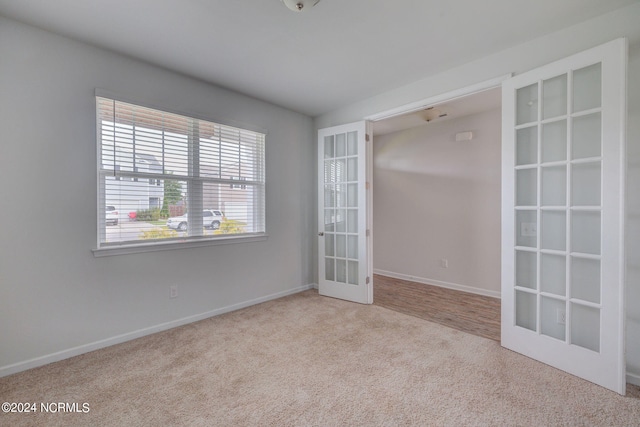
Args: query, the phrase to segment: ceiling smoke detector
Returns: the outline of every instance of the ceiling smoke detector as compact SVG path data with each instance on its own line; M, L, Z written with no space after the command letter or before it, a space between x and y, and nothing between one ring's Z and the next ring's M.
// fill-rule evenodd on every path
M291 10L297 12L301 12L310 9L317 4L321 0L281 0L284 5Z
M430 122L433 120L440 118L447 117L448 113L440 109L438 109L433 107L429 107L424 110L423 117L425 121Z

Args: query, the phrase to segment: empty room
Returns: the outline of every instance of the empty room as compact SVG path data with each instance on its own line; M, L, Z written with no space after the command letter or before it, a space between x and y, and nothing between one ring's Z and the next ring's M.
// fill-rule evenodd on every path
M374 303L500 341L500 279L501 93L500 88L494 88L374 123L373 130L374 139L373 162L373 227L375 234L373 249ZM456 292L440 294L446 289L467 292L463 295ZM465 303L458 309L456 302L465 297Z
M622 425L640 425L640 97L640 3L636 0L494 1L270 0L0 1L0 343L0 425ZM501 305L493 337L481 334L472 308L463 312L468 329L383 306L376 277L489 298ZM424 311L433 301L421 296L410 302ZM396 284L383 291L393 300Z

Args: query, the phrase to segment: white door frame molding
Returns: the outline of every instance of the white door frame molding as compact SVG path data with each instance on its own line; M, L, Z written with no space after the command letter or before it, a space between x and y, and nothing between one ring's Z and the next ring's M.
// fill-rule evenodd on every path
M442 103L451 101L488 90L500 87L504 81L512 77L512 72L501 76L440 94L406 104L365 117L365 120L374 122L410 113L431 107Z

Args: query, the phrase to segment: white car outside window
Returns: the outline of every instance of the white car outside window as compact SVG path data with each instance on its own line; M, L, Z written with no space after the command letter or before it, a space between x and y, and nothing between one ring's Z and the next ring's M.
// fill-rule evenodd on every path
M118 223L119 217L119 213L114 206L106 206L105 220L105 224L108 225L117 225Z
M205 228L210 228L214 230L218 230L223 219L223 213L218 210L203 210L203 224ZM177 230L182 231L186 231L188 226L188 214L184 214L184 215L176 217L172 217L168 219L166 224L168 228Z

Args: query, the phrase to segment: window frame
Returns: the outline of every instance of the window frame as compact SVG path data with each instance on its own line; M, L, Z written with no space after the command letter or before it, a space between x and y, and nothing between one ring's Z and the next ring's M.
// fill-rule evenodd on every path
M94 98L96 117L96 148L97 206L96 247L91 250L96 257L210 246L256 242L267 240L266 197L266 131L242 124L229 124L188 112L173 110L137 100L129 99L107 91L96 89ZM132 240L109 243L102 241L106 229L105 208L108 204L103 181L108 175L103 168L102 147L102 128L100 119L99 98L106 99L115 103L120 102L165 113L179 115L187 119L206 122L210 124L256 133L262 136L260 150L259 179L253 181L253 185L262 194L254 200L255 204L251 212L260 217L262 231L235 234L205 235L189 235L176 238L145 240ZM177 175L170 178L191 184L186 194L202 192L203 179L199 174L200 161L195 163L195 172L190 164L188 175ZM188 209L197 212L202 211L202 195L188 197ZM165 170L160 173L146 173L139 182L155 179L157 183L167 178ZM188 138L188 149L190 153L199 148L202 142L196 132L195 137ZM203 222L203 215L197 215L190 223L189 233ZM208 178L206 182L229 185L232 180L221 177L217 179ZM114 172L120 169L119 165L114 165ZM133 176L140 173L136 171L128 173ZM122 180L121 176L116 176L116 180ZM200 201L190 202L199 197Z

